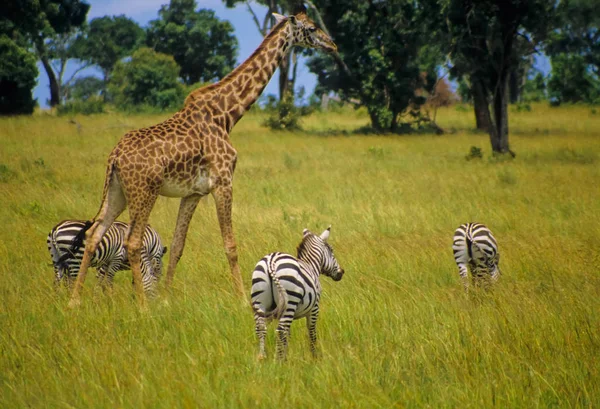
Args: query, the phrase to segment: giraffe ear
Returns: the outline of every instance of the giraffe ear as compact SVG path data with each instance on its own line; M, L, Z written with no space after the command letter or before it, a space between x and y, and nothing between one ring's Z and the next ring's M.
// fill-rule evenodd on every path
M308 229L304 228L306 229L303 229L303 236L305 237L311 233Z
M323 241L327 241L327 238L328 240L330 234L331 226L330 226L324 231L323 232L320 236Z
M278 24L288 18L280 14L273 12L272 15L275 19L276 20L276 24Z

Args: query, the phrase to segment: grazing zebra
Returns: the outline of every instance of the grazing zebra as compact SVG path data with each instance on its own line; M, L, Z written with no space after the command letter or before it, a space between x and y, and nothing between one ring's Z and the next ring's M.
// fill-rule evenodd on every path
M265 256L256 264L252 277L251 299L254 311L255 327L259 343L259 359L266 359L265 342L267 320L278 319L277 336L277 357L284 360L287 352L287 343L291 325L293 320L306 317L312 355L316 357L316 323L319 311L319 303L321 292L321 287L319 279L320 274L327 275L335 281L341 280L344 273L334 255L332 247L327 243L331 226L319 236L312 233L305 228L303 232L303 239L297 249L297 259L289 254L276 252Z
M76 277L82 260L85 246L85 233L92 225L92 221L66 220L61 222L52 229L47 238L47 244L52 260L55 273L55 283L57 287L63 279L69 288ZM109 228L100 243L92 259L91 266L98 269L99 284L112 286L113 275L118 271L130 269L124 242L128 228L128 224L116 221ZM151 291L162 274L162 258L168 249L162 245L160 237L153 228L147 225L143 238L142 263L143 286L145 291Z
M498 266L499 262L499 255L497 243L492 233L485 225L478 223L466 223L457 228L454 234L453 241L453 248L454 256L465 290L468 291L469 283L467 267L470 269L474 284L478 285L482 283L487 286L490 280L496 282L501 272Z

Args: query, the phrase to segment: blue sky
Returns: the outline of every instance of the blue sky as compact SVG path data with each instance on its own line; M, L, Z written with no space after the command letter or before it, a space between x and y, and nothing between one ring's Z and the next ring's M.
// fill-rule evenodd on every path
M234 27L239 46L238 53L238 63L244 61L259 46L262 38L244 5L231 9L226 8L222 0L196 0L199 8L213 9L218 18L230 21ZM88 13L88 21L94 18L109 15L118 15L123 14L134 20L142 26L146 26L149 21L157 18L159 10L162 4L167 4L170 0L87 0L91 7ZM34 97L43 108L49 106L46 102L49 98L48 77L42 66L38 64L39 72L38 83L34 91ZM301 64L298 69L297 84L306 88L308 94L312 93L316 84L316 77L310 73L305 65ZM276 73L266 88L265 93L278 95L278 73ZM252 7L259 16L263 16L267 9L253 3ZM69 79L77 64L70 64L64 78ZM97 72L94 68L82 71L79 75L92 75Z
M218 18L230 21L235 29L235 35L239 41L238 63L244 61L258 46L262 39L246 7L241 5L233 9L229 9L225 7L222 0L197 0L198 7L214 10ZM88 16L88 21L94 18L109 15L119 15L123 14L131 18L144 27L149 21L157 18L161 5L169 2L169 0L86 0L91 6ZM38 83L34 91L34 96L42 107L48 107L49 92L47 75L41 64L38 64L39 72ZM301 61L297 75L297 85L305 87L308 96L312 93L316 84L316 78ZM535 66L545 74L549 73L550 67L547 57L537 57ZM276 73L265 90L265 94L273 94L278 95L278 73ZM254 3L252 7L259 16L263 16L267 9ZM64 80L69 79L76 66L76 64L69 64ZM83 70L79 75L92 75L98 72L94 69Z

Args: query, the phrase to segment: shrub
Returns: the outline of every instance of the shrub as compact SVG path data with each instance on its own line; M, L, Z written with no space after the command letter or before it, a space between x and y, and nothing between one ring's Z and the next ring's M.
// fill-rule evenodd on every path
M79 114L86 115L102 113L104 112L104 107L105 105L101 97L95 96L97 97L90 97L85 100L75 100L69 101L64 104L57 107L57 112L58 116Z

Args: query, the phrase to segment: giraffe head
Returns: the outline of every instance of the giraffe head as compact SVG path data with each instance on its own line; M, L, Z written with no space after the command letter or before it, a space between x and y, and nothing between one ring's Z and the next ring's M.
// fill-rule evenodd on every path
M292 44L303 47L310 48L321 49L327 52L337 52L337 46L332 40L324 31L317 27L315 23L307 16L305 10L303 10L298 13L288 17L276 13L272 13L278 24L282 21L288 20L292 30Z

